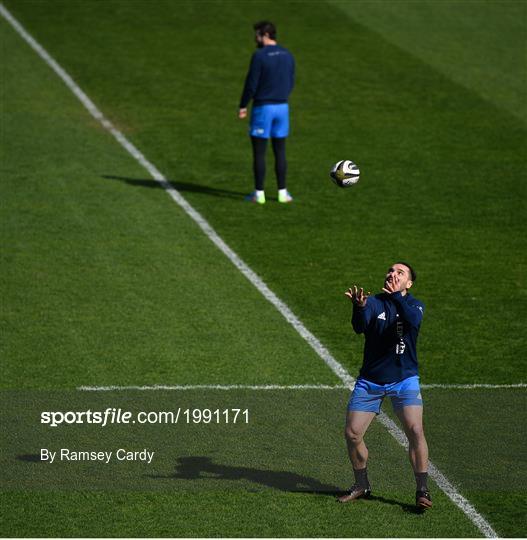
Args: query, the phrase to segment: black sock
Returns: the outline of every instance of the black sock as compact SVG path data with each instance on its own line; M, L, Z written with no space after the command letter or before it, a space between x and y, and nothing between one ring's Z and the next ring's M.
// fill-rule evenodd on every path
M353 469L356 484L357 484L362 488L368 489L371 487L370 486L367 475L367 467L366 467L362 469Z
M285 138L272 138L272 144L275 160L275 172L277 181L278 189L286 189L286 176L287 168L286 153L286 149Z
M428 473L426 472L421 472L419 473L414 473L416 481L416 490L419 491L428 491L427 483Z
M251 137L253 152L253 168L255 184L255 190L264 190L265 172L266 174L265 158L267 143L267 139L255 137Z

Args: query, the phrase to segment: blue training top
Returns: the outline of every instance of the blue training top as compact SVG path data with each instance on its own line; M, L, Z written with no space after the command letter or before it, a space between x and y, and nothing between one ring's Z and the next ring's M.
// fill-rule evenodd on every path
M368 298L364 308L353 305L352 325L355 333L365 333L365 341L363 361L360 376L377 384L386 384L400 381L408 377L418 375L418 367L416 345L419 330L423 315L424 305L418 300L408 293L404 296L399 292L390 294L382 293Z
M295 62L291 53L286 49L278 45L268 45L254 52L246 78L245 84L240 102L240 108L246 108L252 97L255 106L272 103L286 103L294 85Z

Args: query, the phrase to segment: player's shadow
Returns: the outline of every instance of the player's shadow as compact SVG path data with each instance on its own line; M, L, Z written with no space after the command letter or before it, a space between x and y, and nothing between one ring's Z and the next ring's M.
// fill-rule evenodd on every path
M132 186L137 187L150 188L157 189L161 188L165 189L171 186L180 192L187 192L198 193L211 196L239 199L247 195L247 192L241 192L206 186L185 182L178 182L170 180L166 181L166 185L164 185L160 182L152 179L141 179L125 177L113 175L102 175L102 178L120 181Z
M325 484L314 478L286 471L273 471L240 466L233 466L214 463L210 457L198 456L178 457L174 472L167 475L147 475L151 478L160 479L169 479L196 480L200 479L237 480L245 479L253 483L288 492L312 494L332 497L335 498L346 493L338 487L330 484ZM409 513L422 513L415 506L392 499L380 496L370 496L369 499L359 501L366 503L371 501L400 506L403 511Z
M22 461L29 462L38 463L42 462L41 457L39 454L24 454L20 455L17 455L16 458L17 460Z
M236 466L214 463L210 457L197 456L178 458L174 472L167 475L148 475L152 478L166 478L190 480L205 479L210 478L220 480L248 480L253 483L288 492L303 492L335 496L340 493L340 489L333 485L323 483L314 478L286 471L274 471L241 466Z
M423 510L414 505L391 499L381 496L369 495L371 496L367 499L371 501L376 501L381 503L390 505L395 506L399 506L404 512L408 513L417 514L421 514L425 512Z

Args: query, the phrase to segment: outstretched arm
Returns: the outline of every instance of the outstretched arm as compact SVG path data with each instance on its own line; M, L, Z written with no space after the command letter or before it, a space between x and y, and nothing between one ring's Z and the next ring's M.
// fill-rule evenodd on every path
M360 333L364 332L372 317L374 309L371 301L368 305L369 291L366 295L362 287L359 289L355 284L353 288L349 288L345 295L351 300L353 304L352 325L355 332Z

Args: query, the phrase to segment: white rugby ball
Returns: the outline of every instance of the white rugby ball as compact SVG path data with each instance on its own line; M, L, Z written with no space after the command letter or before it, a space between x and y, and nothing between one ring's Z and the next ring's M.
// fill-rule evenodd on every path
M338 186L342 188L350 187L354 185L359 181L360 175L360 170L354 162L350 160L339 160L333 167L330 172L330 176L333 182Z

